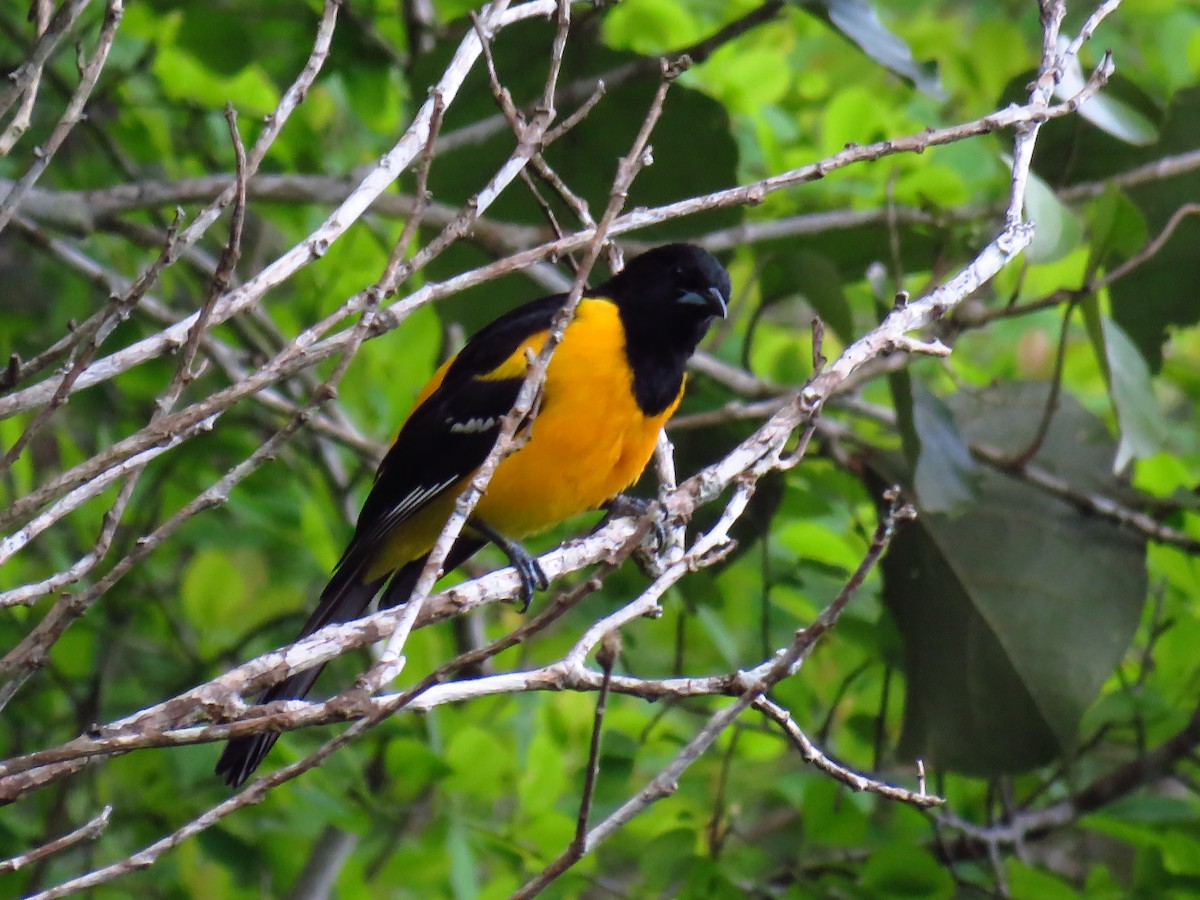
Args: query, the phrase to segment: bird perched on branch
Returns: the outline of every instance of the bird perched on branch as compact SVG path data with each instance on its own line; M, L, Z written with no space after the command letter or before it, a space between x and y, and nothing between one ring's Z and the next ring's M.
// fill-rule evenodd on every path
M547 579L536 562L517 541L581 512L608 506L639 478L652 455L659 432L682 398L686 364L714 318L726 316L730 293L730 275L711 254L690 244L660 246L630 261L624 270L598 287L585 292L547 368L537 415L523 425L525 442L501 462L442 568L453 570L489 541L503 549L522 579L526 604ZM475 334L455 357L443 364L426 384L379 468L349 544L299 637L361 616L382 588L381 607L405 603L458 497L494 447L504 417L513 406L528 369L528 351L539 352L565 294L540 298L506 313ZM231 787L242 784L261 762L279 735L271 731L230 740L215 769ZM305 697L322 667L297 673L264 692L258 703Z

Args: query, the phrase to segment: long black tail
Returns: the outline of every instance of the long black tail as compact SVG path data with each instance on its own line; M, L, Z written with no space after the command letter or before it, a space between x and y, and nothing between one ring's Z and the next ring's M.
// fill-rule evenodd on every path
M352 577L340 577L338 572L323 592L317 607L297 637L298 641L328 624L348 622L361 616L385 579L379 579L364 583ZM260 733L234 738L228 742L216 766L215 772L231 787L241 786L260 764L281 734L276 731L265 731ZM266 690L256 701L259 705L278 700L301 699L308 693L325 665L319 665L291 676Z
M301 639L329 624L346 622L361 617L387 577L364 583L357 579L357 574L343 569L338 570L323 592L316 609L305 624L297 638ZM237 787L244 783L261 763L281 734L276 731L266 731L229 740L214 770L231 787ZM265 691L256 701L260 705L279 700L301 699L306 696L325 665L320 665L297 673ZM395 572L381 600L381 607L385 608L407 602L426 561L424 556L403 566ZM485 542L464 535L452 549L443 568L449 571L461 564L478 550Z

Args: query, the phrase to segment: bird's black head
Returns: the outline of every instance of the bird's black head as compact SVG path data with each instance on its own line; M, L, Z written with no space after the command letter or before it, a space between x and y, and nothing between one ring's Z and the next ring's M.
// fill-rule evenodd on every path
M730 275L719 261L707 251L691 244L671 244L658 247L630 260L623 271L598 288L596 293L611 297L621 309L627 331L652 330L655 341L686 349L688 356L703 337L712 319L727 315L731 289Z
M691 244L671 244L658 247L630 260L623 271L598 287L593 293L611 298L619 308L626 335L627 352L635 377L635 389L642 407L648 411L665 408L676 397L686 363L704 336L713 319L727 314L731 291L730 275L719 261L705 250Z

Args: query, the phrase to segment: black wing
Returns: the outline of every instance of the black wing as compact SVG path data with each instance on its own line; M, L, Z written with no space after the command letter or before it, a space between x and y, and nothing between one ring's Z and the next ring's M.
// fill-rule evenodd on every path
M527 338L549 328L566 295L552 295L528 303L503 315L476 333L453 360L440 386L407 419L379 467L374 484L359 515L355 533L339 565L339 571L361 572L369 565L380 541L391 531L482 465L498 437L501 420L514 405L524 378L481 379L506 361Z
M330 623L349 621L361 616L388 576L365 580L381 541L391 531L480 466L496 442L501 418L510 411L524 379L480 379L503 363L530 336L548 328L564 296L543 297L503 315L474 336L450 365L441 385L409 416L376 473L376 480L361 511L353 537L314 610L300 632L301 639ZM279 732L269 731L233 739L227 745L215 769L230 786L240 785L250 776L279 737ZM258 704L304 697L324 667L320 666L296 673L258 697ZM385 591L382 604L388 606L406 601L425 562L425 557L403 564ZM483 544L477 537L464 534L451 550L446 562L447 570L458 566Z

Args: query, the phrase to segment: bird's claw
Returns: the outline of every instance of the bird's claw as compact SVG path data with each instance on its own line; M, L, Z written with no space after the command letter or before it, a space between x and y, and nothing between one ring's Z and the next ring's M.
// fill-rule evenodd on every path
M517 572L522 584L521 603L518 611L522 614L527 612L537 590L546 590L549 586L549 580L539 562L519 545L516 545L517 553L510 553L510 561Z
M518 542L502 535L482 520L472 520L470 527L501 549L520 578L522 587L520 612L524 614L531 604L537 590L546 590L549 586L549 579L536 559Z

